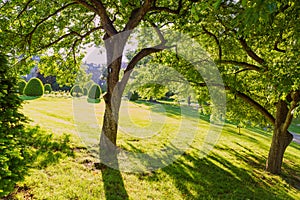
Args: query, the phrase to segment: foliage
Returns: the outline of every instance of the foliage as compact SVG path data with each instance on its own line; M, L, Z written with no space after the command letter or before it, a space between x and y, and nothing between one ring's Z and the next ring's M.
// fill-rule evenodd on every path
M24 94L27 96L42 96L44 93L44 87L40 79L36 78L33 78L29 80L24 89Z
M71 89L70 92L71 96L75 97L79 97L82 96L83 92L83 88L78 85L74 85Z
M92 74L87 74L85 70L87 68L84 66L82 66L78 71L76 74L75 84L78 85L83 88L85 87L89 88L89 87L92 81L92 83L94 82L91 80L92 76Z
M95 85L92 85L88 93L88 98L91 99L99 99L101 94L101 89L99 85L97 84L93 84Z
M93 84L94 84L96 83L92 80L89 80L89 81L85 83L84 87L88 89L89 90Z
M26 133L24 129L24 124L28 121L19 111L22 101L18 97L18 93L17 78L10 67L6 58L3 54L0 54L0 153L0 197L6 195L13 190L15 184L24 178L24 175L27 171L27 163L30 156L30 152L27 145L23 143L27 138Z
M50 84L45 84L44 87L45 92L49 93L49 95L52 91L52 88Z
M18 90L20 95L22 95L25 87L27 83L24 79L22 79L18 81Z

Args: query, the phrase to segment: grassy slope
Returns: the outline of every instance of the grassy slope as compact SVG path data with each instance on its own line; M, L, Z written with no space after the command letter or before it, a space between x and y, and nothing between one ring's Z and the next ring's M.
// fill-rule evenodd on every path
M260 130L242 130L240 135L234 126L229 125L225 126L216 146L206 157L200 158L199 152L210 125L202 119L197 127L197 120L193 115L194 111L190 110L181 118L177 114L181 111L175 107L140 103L123 105L120 117L121 130L118 136L118 145L127 150L139 152L149 152L157 150L169 142L180 126L181 121L185 121L181 127L183 131L189 133L199 127L194 141L188 151L173 164L154 172L139 174L121 172L105 167L95 168L97 158L93 157L83 148L85 144L92 145L99 137L99 129L95 124L95 120L85 112L95 109L90 105L88 106L80 100L75 102L76 112L72 107L72 99L46 97L31 101L24 105L24 112L33 120L32 124L41 126L44 130L60 135L64 133L71 134L74 148L75 156L63 156L60 161L43 167L37 166L30 171L30 175L21 183L14 194L14 198L21 199L32 197L36 199L163 199L300 199L299 189L300 165L300 146L294 143L288 147L285 157L282 176L274 176L263 171L271 139L271 134ZM99 125L101 126L104 106L102 102L96 105L95 111ZM77 128L82 132L78 138ZM85 135L92 139L86 141ZM74 120L73 112L77 113ZM135 126L130 126L132 120ZM153 131L158 133L151 135Z

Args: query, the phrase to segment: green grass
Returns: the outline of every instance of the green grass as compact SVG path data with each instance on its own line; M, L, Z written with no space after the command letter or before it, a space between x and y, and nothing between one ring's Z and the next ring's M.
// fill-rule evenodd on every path
M71 135L67 143L62 139L56 139L56 146L64 146L55 152L61 155L56 159L44 159L50 156L43 153L32 165L33 167L24 181L19 183L15 191L9 198L16 199L105 199L113 200L118 199L300 199L300 145L293 143L288 147L284 160L282 176L271 175L264 171L265 163L271 139L271 133L256 129L241 129L240 135L236 126L226 124L213 150L206 156L201 156L202 147L209 130L208 116L201 116L204 120L199 120L195 111L187 107L183 108L184 112L180 117L181 110L173 105L166 105L137 102L123 102L120 112L120 130L118 136L118 146L128 151L155 154L172 140L180 130L188 134L194 133L195 137L192 143L185 153L171 165L153 172L135 173L120 172L99 164L99 160L84 147L96 145L98 141L104 108L104 103L90 104L84 99L59 98L49 97L44 97L31 101L27 101L22 111L32 119L31 126L39 125L45 134L53 133L55 137L64 138L66 134ZM65 150L66 145L73 154ZM170 147L177 151L176 147Z

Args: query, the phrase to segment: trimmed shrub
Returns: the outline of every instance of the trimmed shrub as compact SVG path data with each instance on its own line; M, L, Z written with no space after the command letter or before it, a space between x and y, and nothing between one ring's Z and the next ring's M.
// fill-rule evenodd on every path
M78 85L74 85L71 90L70 92L71 96L75 97L79 97L82 96L83 92L83 89Z
M22 81L21 79L18 83L18 91L20 95L23 95L24 88L26 87L27 82L26 81L22 79Z
M36 78L31 78L27 84L26 85L24 89L24 94L27 96L42 96L44 93L44 87L40 79Z
M27 171L29 157L29 147L25 145L24 141L27 139L24 128L24 124L25 124L27 120L22 113L18 112L21 107L22 100L18 96L19 91L17 76L13 73L8 64L6 57L0 53L0 198L9 194L14 188L15 184L23 179Z
M97 84L93 84L95 85L92 85L88 93L88 98L91 99L99 99L101 94L101 89L99 85Z
M52 88L50 84L45 84L44 87L45 93L51 94L50 93L52 92Z
M83 88L83 94L84 96L88 95L88 89L87 88Z

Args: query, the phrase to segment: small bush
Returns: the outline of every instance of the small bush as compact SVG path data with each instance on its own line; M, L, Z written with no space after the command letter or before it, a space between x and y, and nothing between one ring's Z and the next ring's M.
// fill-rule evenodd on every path
M78 85L74 85L76 86L73 86L70 92L71 96L76 97L80 97L83 93L83 89Z
M91 99L99 99L101 94L101 89L99 85L97 84L93 84L95 85L92 85L88 93L88 98Z
M45 84L44 87L45 93L51 94L50 93L52 92L52 88L50 84Z
M27 83L26 81L22 79L22 81L21 79L18 83L18 91L20 95L23 95L23 92L25 87Z
M27 96L42 96L44 93L44 87L40 79L36 78L31 78L33 79L30 79L28 83L26 85L24 89L24 94Z

